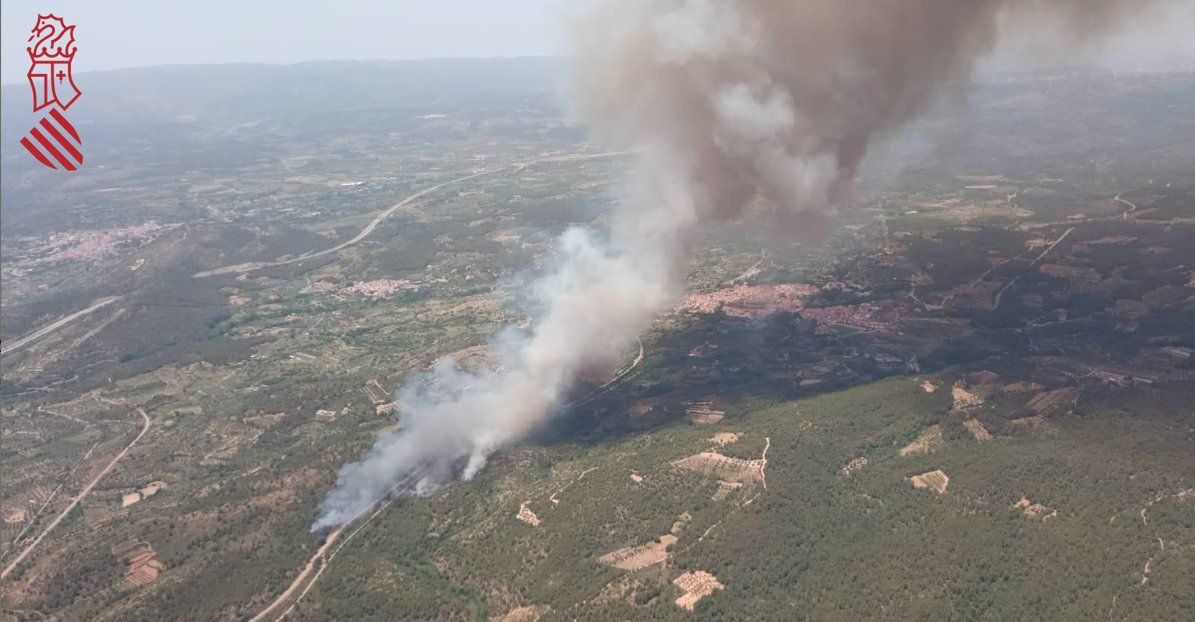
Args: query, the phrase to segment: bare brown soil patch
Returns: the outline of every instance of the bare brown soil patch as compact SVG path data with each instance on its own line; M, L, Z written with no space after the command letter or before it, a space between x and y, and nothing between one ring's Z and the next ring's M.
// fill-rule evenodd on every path
M972 373L954 383L952 390L953 410L963 410L982 405L986 399L998 389L999 374L987 370Z
M935 470L912 476L908 478L915 488L920 489L930 489L940 494L945 492L949 482L948 476L942 470Z
M636 484L640 484L644 481L644 477L638 473L633 470L630 475L630 479Z
M536 527L540 525L541 521L537 515L529 508L529 501L525 501L521 505L516 517L519 520L523 522Z
M1045 416L1056 413L1069 411L1077 402L1080 392L1078 388L1072 387L1068 387L1049 391L1044 391L1036 394L1025 406L1039 416Z
M271 414L264 414L247 417L243 419L244 423L258 427L270 428L281 422L286 417L286 413L275 413Z
M762 483L762 469L765 464L763 460L749 460L734 458L715 452L703 452L672 462L673 467L695 472L729 482L736 483Z
M641 545L619 549L601 556L598 561L604 564L628 571L635 571L664 561L668 555L668 547L679 539L673 534L665 534L656 541Z
M990 441L993 437L978 419L973 418L966 421L964 424L969 433L978 441Z
M542 607L532 605L526 606L518 607L501 616L491 618L491 622L537 622L542 615Z
M962 386L956 383L952 388L953 410L963 410L983 404L983 398Z
M492 241L504 244L520 241L523 236L514 230L506 230L504 231L494 231L487 234L486 238Z
M132 541L113 547L112 552L123 560L126 565L124 579L134 587L148 584L156 580L161 572L165 567L163 563L157 559L157 553L149 543L141 541Z
M712 496L711 499L716 501L720 501L726 499L731 494L739 489L744 485L740 482L729 482L720 480L717 482L718 488Z
M677 306L677 310L685 310L696 313L712 313L720 307L727 315L749 318L763 317L777 311L799 311L803 309L805 301L818 292L818 288L810 285L800 284L781 284L777 285L739 285L703 294L691 294L680 301Z
M913 441L900 450L899 455L904 456L931 453L940 447L943 443L943 435L941 425L933 425L926 429Z
M1039 384L1031 382L1019 382L1006 385L1001 389L1006 393L1019 393L1034 392L1042 390L1044 387Z
M1025 516L1031 519L1037 519L1046 520L1057 516L1057 511L1048 508L1040 503L1033 503L1027 497L1024 497L1013 506L1017 509L1020 509Z
M364 386L364 390L373 405L383 404L390 401L390 395L380 384L377 379L372 379Z
M27 512L24 508L16 507L6 507L0 512L3 516L3 522L10 525L24 523L27 519Z
M741 436L737 433L731 432L720 432L715 434L710 440L711 443L720 447L737 442Z
M4 510L0 511L4 517L4 523L7 525L18 525L24 523L29 516L29 513L22 507L16 507L6 506Z
M868 463L868 459L864 456L854 458L840 469L840 473L844 476L849 476L864 467Z
M680 515L671 527L669 533L661 536L655 541L640 545L615 550L600 557L598 562L628 571L635 571L665 561L670 554L669 548L678 541L678 536L684 528L691 520L691 516L687 512Z
M685 593L674 602L680 607L689 611L693 611L697 602L701 599L725 587L715 576L705 571L698 570L684 573L672 582Z
M700 425L707 425L719 422L724 418L726 412L719 410L712 409L712 403L707 401L700 402L685 402L686 414L693 423Z
M920 387L927 393L934 393L938 388L936 384L929 380L924 380L920 382Z
M162 489L166 487L166 483L159 481L155 481L146 485L135 491L128 493L122 495L122 503L121 507L127 507L147 498L151 497Z

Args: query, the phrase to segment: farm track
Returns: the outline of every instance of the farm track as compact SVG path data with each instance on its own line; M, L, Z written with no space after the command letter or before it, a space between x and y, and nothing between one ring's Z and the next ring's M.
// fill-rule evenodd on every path
M113 458L97 476L83 488L80 492L54 520L0 573L0 579L6 578L65 518L117 464L148 431L152 424L150 419L143 408L137 407L137 411L143 419L142 429L132 441Z
M1072 226L1065 231L1061 236L1048 245L1046 249L1034 259L1015 277L999 290L994 300L992 307L993 311L999 307L1003 296L1012 286L1016 284L1024 273L1038 264L1043 259L1059 244L1074 231L1077 227Z
M324 542L311 557L298 575L282 593L269 605L253 617L249 622L261 622L267 619L271 612L282 606L303 585L302 590L290 605L275 620L281 620L292 611L318 580L328 565L349 541L386 509L404 492L423 475L423 471L417 471L409 475L387 491L386 495L376 500L348 521L328 534ZM327 552L347 528L371 510L371 514L355 529L329 555ZM314 569L315 573L304 587L304 582L311 574ZM317 570L316 564L322 561Z

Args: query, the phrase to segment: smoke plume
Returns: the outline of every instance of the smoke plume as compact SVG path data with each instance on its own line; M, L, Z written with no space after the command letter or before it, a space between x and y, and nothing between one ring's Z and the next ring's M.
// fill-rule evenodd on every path
M844 202L872 137L905 122L927 106L942 83L967 79L979 58L993 47L1009 14L1060 20L1080 39L1113 25L1128 2L1108 0L606 0L586 10L574 29L570 92L575 115L594 129L606 143L636 152L636 163L610 233L603 236L575 229L562 236L559 266L538 281L535 292L542 311L529 330L500 339L499 371L464 373L448 362L409 384L398 396L404 410L397 429L380 437L361 460L343 467L313 529L344 524L400 484L415 480L424 491L460 475L470 479L493 451L521 439L563 404L581 373L611 372L642 330L681 293L696 227L740 215L751 205L790 228L794 235L816 228L825 209Z

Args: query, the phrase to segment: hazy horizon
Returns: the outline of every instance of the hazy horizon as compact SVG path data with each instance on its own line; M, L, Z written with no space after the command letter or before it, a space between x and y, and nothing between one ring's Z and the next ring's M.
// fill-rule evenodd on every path
M51 11L77 26L78 53L74 67L76 74L166 65L271 64L288 65L317 61L400 61L460 58L562 57L564 22L575 6L562 0L522 0L515 4L498 6L477 0L447 0L433 5L363 1L340 3L336 11L313 2L243 4L222 0L200 6L164 6L144 0L134 0L114 5L60 1L51 7L24 0L1 5L4 47L0 52L0 85L22 84L29 63L24 51L26 37L39 11ZM1045 49L1025 44L1018 36L1027 28L1019 23L1010 39L997 48L983 65L986 73L1056 66L1091 65L1114 70L1170 70L1195 69L1195 40L1188 36L1195 28L1195 6L1177 1L1167 8L1139 17L1141 24L1130 25L1098 46L1085 49Z
M550 56L556 48L554 39L565 3L560 0L526 0L501 6L479 0L446 0L436 3L341 2L334 9L317 2L288 2L237 3L221 0L193 5L163 5L142 0L132 0L111 5L68 1L51 5L24 0L2 4L3 49L0 84L22 83L29 63L23 47L39 11L50 11L76 26L78 49L74 67L76 73L148 66L243 63L293 64L317 60L417 60L431 58Z
M170 68L258 66L263 67L284 68L318 64L353 63L359 64L374 63L412 63L446 61L504 61L535 60L564 61L567 57L556 55L528 55L513 56L481 56L471 57L437 56L402 59L367 58L338 58L312 59L290 62L248 61L171 63L122 67L75 72L76 76L88 76L121 72ZM982 83L986 78L1054 69L1080 68L1123 73L1145 73L1190 72L1195 71L1195 67L1157 67L1117 68L1080 60L1071 63L1061 62L1022 68L1006 66L985 67L973 78ZM28 87L27 83L19 79L0 83L0 87Z

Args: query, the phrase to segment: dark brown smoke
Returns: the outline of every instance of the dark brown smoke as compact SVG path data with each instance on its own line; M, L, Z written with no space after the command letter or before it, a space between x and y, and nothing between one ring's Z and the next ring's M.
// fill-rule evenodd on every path
M735 215L757 195L769 200L781 214L808 214L844 200L873 136L899 125L926 108L942 83L968 79L978 60L998 42L1001 24L1016 29L1019 19L1052 20L1064 25L1076 44L1103 33L1151 2L1104 0L611 0L596 3L577 21L572 86L576 114L615 145L652 153L648 165L672 168L669 174L689 178L702 218Z

